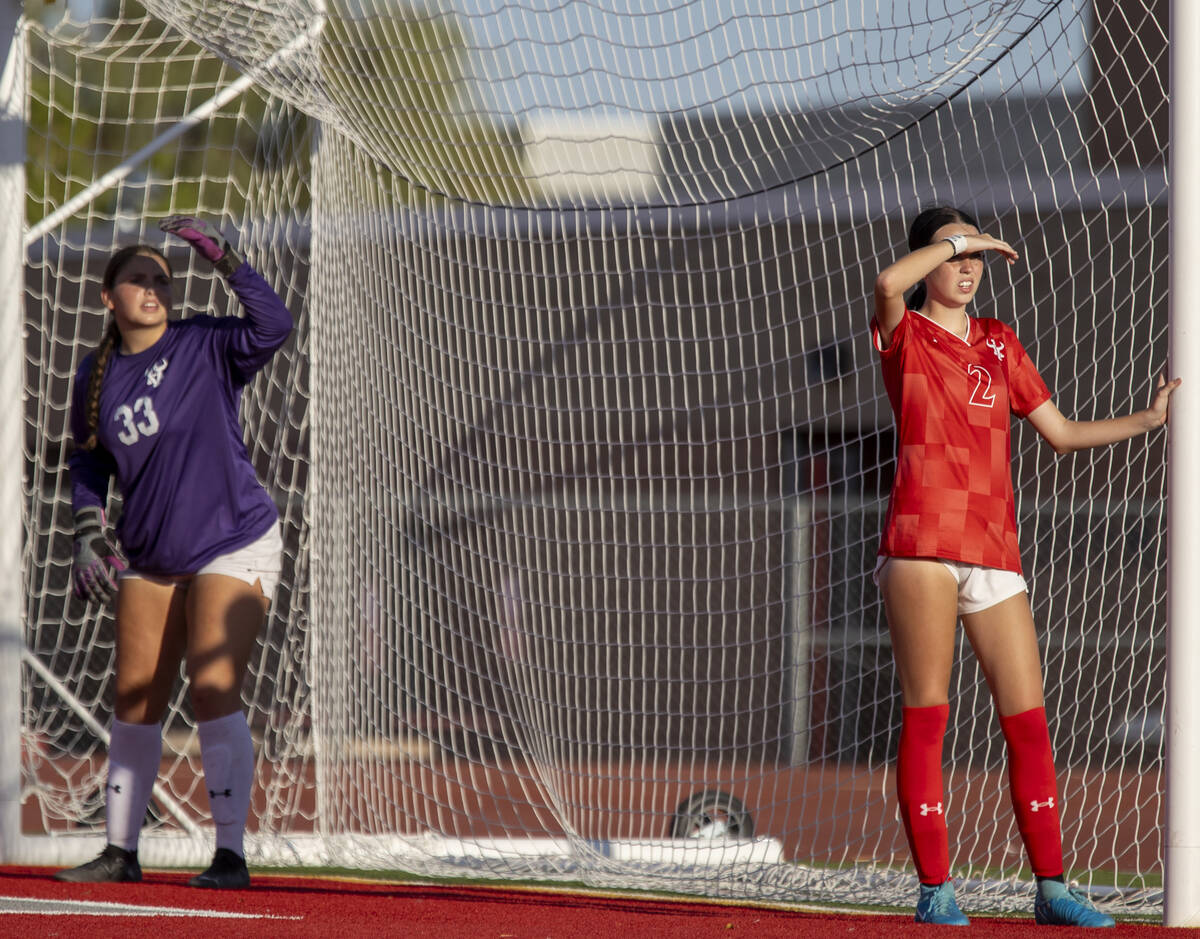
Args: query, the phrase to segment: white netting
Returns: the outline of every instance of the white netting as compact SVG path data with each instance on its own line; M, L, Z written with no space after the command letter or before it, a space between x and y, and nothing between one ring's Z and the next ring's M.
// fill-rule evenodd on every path
M909 902L914 883L889 779L900 715L882 611L870 576L895 445L866 332L873 274L895 256L914 210L935 200L963 205L1020 247L1022 264L990 272L979 305L1015 325L1066 413L1095 418L1141 406L1166 355L1166 15L1160 4L1103 2L841 3L694 0L657 12L652 4L458 2L419 6L362 3L147 3L153 18L128 2L30 30L30 227L243 72L253 87L29 245L27 634L24 791L28 831L96 832L104 747L67 700L107 723L111 623L66 598L70 549L64 430L71 373L100 333L97 274L114 242L146 233L162 213L199 209L232 231L300 318L298 334L246 398L251 453L285 513L289 567L245 697L261 745L251 862L285 858L436 873L548 877L739 896ZM1024 427L1015 434L1019 519L1044 651L1070 869L1119 908L1156 910L1161 901L1162 435L1056 461ZM1003 777L1003 748L982 678L963 648L947 747L953 864L977 908L1027 907L1024 863ZM202 841L206 812L184 692L179 692L149 844ZM188 310L227 296L203 270L187 271Z

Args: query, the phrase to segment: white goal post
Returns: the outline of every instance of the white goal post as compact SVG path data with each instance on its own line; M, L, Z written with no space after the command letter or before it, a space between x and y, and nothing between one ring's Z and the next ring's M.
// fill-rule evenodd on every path
M1189 468L1200 465L1200 415L1194 388L1177 402L1171 419L1169 476L1170 518L1168 597L1167 778L1164 923L1168 926L1200 926L1200 806L1188 793L1200 770L1200 684L1195 679L1195 663L1200 661L1200 631L1193 626L1200 595L1195 572L1200 569L1200 505ZM1185 0L1171 0L1171 55L1170 326L1171 368L1179 375L1200 374L1200 327L1188 305L1190 260L1200 256L1200 237L1189 221L1200 207L1200 179L1189 169L1200 164L1200 7Z
M0 451L16 454L0 486L13 544L0 541L0 844L6 861L57 864L85 858L102 843L105 739L111 706L111 617L71 597L66 415L72 375L103 329L97 277L116 244L157 239L157 218L197 211L228 230L297 316L297 332L243 399L248 452L284 519L286 571L243 694L258 753L248 857L252 866L318 864L470 877L522 877L780 901L911 902L914 879L892 789L899 710L885 624L870 573L894 457L891 419L867 336L870 277L897 252L914 211L935 199L963 204L1021 248L1022 264L990 271L978 305L1015 326L1066 413L1093 419L1142 406L1166 361L1184 380L1169 437L1162 433L1056 462L1024 427L1013 432L1019 530L1041 636L1070 871L1105 909L1195 924L1200 904L1195 811L1168 800L1194 771L1198 701L1188 683L1191 552L1187 475L1196 449L1191 337L1177 257L1189 257L1189 188L1167 174L1167 100L1172 108L1171 166L1194 162L1194 101L1174 87L1197 27L1186 0L1045 0L813 4L748 3L721 17L713 0L667 11L510 3L98 0L29 11L3 0L8 51L0 89L5 120L25 129L0 141L0 203L26 215L24 234L0 231L0 313L24 340L0 371L17 423L0 422ZM946 756L953 868L971 910L1028 910L1028 876L1007 797L1003 752L984 681L965 647L956 670ZM141 845L146 864L194 865L209 858L211 829L185 686L167 714L161 774ZM237 312L219 279L176 249L178 312Z
M0 453L7 454L0 467L0 516L5 522L0 528L0 686L0 766L8 768L0 777L0 860L14 860L20 832L21 776L14 768L20 766L22 717L21 652L25 645L21 611L23 583L20 574L21 561L22 519L20 439L23 359L14 351L0 358L0 393L7 405L0 409ZM21 227L12 221L24 217L26 96L23 33L20 25L21 3L17 0L0 0L0 211L0 217L10 221L0 229L0 329L13 338L23 334L24 293L23 289L24 249Z

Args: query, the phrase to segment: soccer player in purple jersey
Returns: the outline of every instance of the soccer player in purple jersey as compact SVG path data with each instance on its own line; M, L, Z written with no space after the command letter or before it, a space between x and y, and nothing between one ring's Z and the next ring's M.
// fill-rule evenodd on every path
M293 319L279 297L212 226L192 217L171 217L160 228L185 240L225 277L247 315L171 320L171 270L163 253L146 245L127 246L112 257L103 276L101 298L113 318L98 348L84 360L75 378L71 425L76 445L70 460L75 532L73 577L77 594L99 605L115 600L116 641L115 696L108 769L106 847L97 859L54 875L69 882L136 882L142 878L137 856L138 837L161 761L161 726L181 660L185 661L217 842L212 866L189 882L196 887L233 888L250 885L242 847L254 770L254 748L239 696L243 677L279 577L282 547L276 505L258 480L245 448L239 417L240 392L290 335ZM124 500L116 534L125 557L107 533L104 508L113 476Z

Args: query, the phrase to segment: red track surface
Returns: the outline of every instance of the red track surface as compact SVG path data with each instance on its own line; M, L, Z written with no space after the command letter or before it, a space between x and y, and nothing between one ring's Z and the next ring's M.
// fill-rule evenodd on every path
M543 937L675 937L742 936L811 939L818 937L930 937L960 932L915 925L908 915L852 915L591 893L568 893L534 889L388 883L259 875L250 890L215 892L187 888L185 873L149 873L139 885L75 885L55 883L44 868L0 868L0 935L29 937L128 937L157 934L172 937L327 937L418 936L524 939ZM1030 919L1006 920L976 918L967 936L1022 937L1041 932ZM1108 937L1195 936L1195 931L1169 930L1146 924L1120 924ZM17 897L38 902L38 912L12 912ZM1075 929L1053 929L1054 939L1094 934Z

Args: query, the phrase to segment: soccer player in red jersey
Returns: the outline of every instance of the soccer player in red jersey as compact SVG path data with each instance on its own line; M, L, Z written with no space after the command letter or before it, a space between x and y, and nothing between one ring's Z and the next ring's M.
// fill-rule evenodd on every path
M1008 242L981 232L975 220L957 208L936 207L919 213L909 230L908 253L880 272L875 280L872 334L897 427L898 463L876 569L890 630L904 709L896 770L899 807L921 884L916 921L966 926L951 884L941 765L956 628L960 618L993 695L1008 750L1010 793L1019 828L1038 884L1034 910L1037 923L1111 927L1113 919L1097 910L1083 893L1065 885L1055 772L1044 705L1039 649L1018 549L1011 469L1010 414L1027 419L1058 454L1118 442L1166 424L1169 398L1181 381L1160 379L1150 408L1118 418L1080 422L1063 416L1012 329L996 319L972 318L967 311L982 281L985 252L995 253L1012 265L1020 256Z

